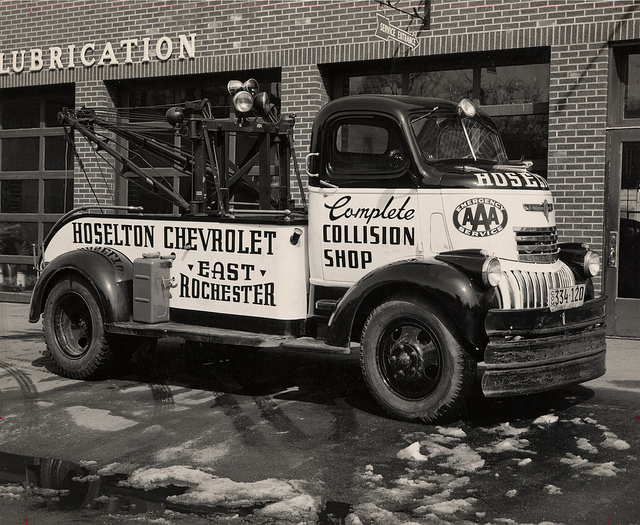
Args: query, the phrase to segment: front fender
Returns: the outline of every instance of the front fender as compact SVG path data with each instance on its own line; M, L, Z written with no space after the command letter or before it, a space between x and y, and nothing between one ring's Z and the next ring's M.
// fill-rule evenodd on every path
M350 288L338 303L329 324L325 342L334 346L347 346L350 342L354 324L359 315L368 317L368 313L386 298L401 293L426 297L445 312L458 329L463 338L476 348L484 348L488 341L484 325L485 316L490 307L495 307L495 291L483 287L455 267L440 261L409 260L395 262L372 271Z
M132 287L133 265L131 261L119 252L109 249L80 249L60 255L48 264L39 277L32 294L30 308L29 319L30 323L37 323L44 308L44 304L51 288L59 278L76 275L80 275L89 281L96 291L103 309L106 322L126 321L131 319L132 303Z

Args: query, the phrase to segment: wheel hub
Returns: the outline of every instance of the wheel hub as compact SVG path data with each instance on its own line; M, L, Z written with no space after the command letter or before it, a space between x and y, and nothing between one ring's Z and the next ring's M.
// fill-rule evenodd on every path
M74 294L70 294L62 300L60 305L56 312L56 317L55 328L57 336L65 353L71 358L78 358L85 354L90 343L91 337L91 328L90 315L85 303L78 297Z
M392 370L392 374L400 378L408 378L413 377L419 372L422 359L419 351L410 345L404 343L400 343L393 346L390 353L390 363Z
M386 332L383 337L386 343L382 346L386 348L381 364L381 370L389 386L399 394L408 398L420 398L428 394L437 384L440 372L441 362L439 350L433 337L420 325L405 321Z

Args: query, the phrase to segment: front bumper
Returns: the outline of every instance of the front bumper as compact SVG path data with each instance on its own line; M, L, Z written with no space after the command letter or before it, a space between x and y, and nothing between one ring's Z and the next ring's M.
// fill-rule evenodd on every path
M606 297L589 301L579 308L552 312L547 308L508 310L492 310L488 312L485 323L489 342L485 351L484 368L481 385L484 396L497 397L537 393L584 382L603 375L605 371L606 338L605 307Z

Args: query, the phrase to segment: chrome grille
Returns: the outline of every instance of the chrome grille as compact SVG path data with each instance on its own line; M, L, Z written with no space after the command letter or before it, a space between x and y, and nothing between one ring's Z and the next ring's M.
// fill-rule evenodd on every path
M552 227L528 227L514 228L518 257L519 262L546 263L557 261L559 252L557 238L557 231L555 226Z
M501 307L507 309L511 308L518 309L548 307L549 290L559 288L573 286L575 282L574 275L568 267L563 265L553 272L526 271L513 269L503 270L501 282L498 286L502 303Z

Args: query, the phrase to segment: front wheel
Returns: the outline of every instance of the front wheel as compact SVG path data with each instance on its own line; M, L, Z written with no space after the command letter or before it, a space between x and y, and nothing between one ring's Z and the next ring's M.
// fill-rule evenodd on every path
M450 321L431 305L423 301L410 301L400 298L383 303L372 311L363 329L360 358L364 378L372 394L383 408L394 416L404 420L420 419L428 422L457 416L472 388L475 377L475 364L463 348Z
M79 379L93 379L103 374L112 364L112 351L105 336L103 315L93 290L85 280L78 277L70 277L59 282L53 286L45 304L43 323L45 339L52 358L62 374L68 377Z

